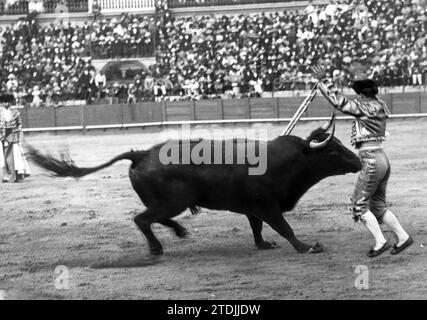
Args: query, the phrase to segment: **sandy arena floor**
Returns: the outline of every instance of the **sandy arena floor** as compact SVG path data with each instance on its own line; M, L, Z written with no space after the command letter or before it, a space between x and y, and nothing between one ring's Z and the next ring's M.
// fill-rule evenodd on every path
M394 120L388 125L391 136L386 145L392 164L392 174L388 192L390 207L417 242L401 255L393 256L387 253L375 259L369 259L365 255L372 242L370 236L361 224L355 224L347 213L347 201L357 176L351 175L329 178L317 185L306 194L293 212L284 214L300 239L313 243L320 240L327 252L319 255L298 255L288 243L265 224L264 233L266 240L275 240L281 247L275 250L260 251L255 248L250 227L245 217L227 212L210 212L206 210L196 217L186 212L177 218L191 233L188 239L180 240L166 227L155 225L154 230L163 244L165 255L155 259L148 254L146 242L132 221L133 214L144 209L130 185L127 175L129 162L122 162L78 181L71 179L52 179L33 166L33 176L21 184L0 184L0 297L7 299L290 299L427 299L427 143L426 138L427 124L426 120ZM140 133L93 135L37 135L27 137L27 141L36 147L54 151L68 147L77 165L90 166L96 165L130 149L145 149L160 141L158 133L142 131ZM356 277L355 268L360 265L368 266L369 273L369 290L357 290L354 285ZM54 284L61 284L55 271L58 266L67 266L69 273L69 289L57 289ZM348 146L350 123L340 122L337 127L337 136ZM321 123L299 124L294 133L304 137ZM257 125L269 129L270 138L277 136L284 127L268 125ZM392 238L392 234L387 231L385 236Z

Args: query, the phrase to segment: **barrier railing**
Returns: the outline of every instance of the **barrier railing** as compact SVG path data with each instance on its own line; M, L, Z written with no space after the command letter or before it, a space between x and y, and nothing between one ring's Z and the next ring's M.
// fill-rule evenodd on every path
M19 0L11 5L4 1L0 1L0 15L25 15L34 10L44 13L67 12L73 13L86 12L92 13L93 3L95 0L45 0L41 3L33 1L30 5L28 0ZM167 0L170 8L200 7L219 6L227 6L253 4L274 3L307 2L307 0ZM115 13L135 11L140 11L154 12L155 8L155 0L98 0L98 4L101 9L101 13Z
M123 104L107 105L92 105L34 108L25 108L21 110L25 131L30 132L77 130L83 131L97 129L117 129L187 123L199 124L222 123L282 122L290 119L305 97L265 98L218 100L185 101L173 102L148 102L132 105ZM394 94L383 95L382 97L390 107L393 117L414 117L427 116L427 93L418 92L416 93ZM333 107L322 97L317 97L303 115L303 119L324 119L330 116Z
M88 12L88 0L66 0L62 1L56 0L44 0L42 3L25 0L20 0L13 4L2 1L0 3L0 15L26 15L34 11L41 13L71 12Z
M125 12L138 11L142 11L155 12L155 0L98 0L98 4L101 9L101 13L112 13ZM89 0L89 8L92 8L91 4L93 3L93 0Z
M305 1L307 0L168 0L168 4L170 8L194 7L215 6L226 6L248 4L273 3L286 2Z
M0 15L25 15L31 13L30 11L37 11L40 13L46 13L67 12L71 13L78 12L92 12L94 0L43 0L43 3L26 0L18 0L15 4L11 4L1 0L0 5ZM155 12L155 0L98 0L98 4L101 10L101 13L116 13L137 11L144 12Z
M67 0L62 2L57 0L44 0L44 4L43 5L44 9L44 13L68 12L70 13L79 12L88 12L89 7L88 4L88 0Z
M17 15L28 14L28 1L20 0L13 4L8 4L7 2L1 1L0 4L0 15Z

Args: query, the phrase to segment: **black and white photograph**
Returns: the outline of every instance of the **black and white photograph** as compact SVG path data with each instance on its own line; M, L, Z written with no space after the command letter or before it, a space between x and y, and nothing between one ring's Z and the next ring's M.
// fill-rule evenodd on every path
M0 300L137 300L156 313L149 319L252 318L271 312L266 302L345 300L427 300L427 0L95 0L0 0ZM149 303L164 302L151 308Z

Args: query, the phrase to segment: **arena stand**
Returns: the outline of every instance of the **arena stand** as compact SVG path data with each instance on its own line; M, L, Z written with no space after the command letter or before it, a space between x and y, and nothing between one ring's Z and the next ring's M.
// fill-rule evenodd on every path
M30 16L17 22L11 27L6 27L2 32L2 51L0 60L3 67L0 71L0 78L3 90L8 91L14 91L23 104L28 103L38 106L41 100L48 106L55 102L67 100L82 100L91 101L100 88L95 79L100 70L95 70L90 61L98 58L107 59L152 56L154 52L153 44L155 19L151 17L142 16L137 18L124 14L118 18L104 19L80 26L64 23L52 24L46 27L41 27L34 16ZM132 25L132 31L124 35L123 25ZM105 86L105 91L110 88Z
M123 9L132 10L138 10L154 6L154 0L135 0L131 1L123 0L29 0L5 0L0 2L0 15L25 15L30 13L34 10L45 13L53 13L65 7L68 12L92 12L94 5L97 6L106 13L112 13L123 12ZM263 3L274 3L306 1L307 0L220 0L168 0L167 2L169 7L174 8L200 7L213 6L224 6Z
M71 22L57 21L48 25L40 25L37 15L32 14L1 30L1 64L0 80L3 90L14 91L22 104L36 106L64 105L67 100L77 100L89 103L133 103L145 100L186 99L253 97L269 95L277 91L309 90L314 81L309 74L309 66L319 62L327 66L329 75L339 86L346 87L357 73L371 74L385 87L416 85L425 87L427 70L426 33L427 16L425 0L409 0L405 2L382 2L366 0L355 10L343 15L348 10L350 1L331 2L327 7L301 1L301 10L288 10L284 12L175 16L168 5L177 6L178 2L187 6L215 4L215 1L156 1L156 15L137 15L119 14L126 5L126 0L113 2L120 5L115 16L93 14L90 20L80 25ZM93 67L93 59L118 59L141 58L155 56L155 65L125 81L103 81L103 75ZM71 10L92 11L94 2L82 0L65 1ZM49 12L61 1L43 0L43 7ZM8 7L9 13L24 7L24 1L17 1ZM218 6L237 2L230 1L217 1Z
M310 77L308 67L319 62L327 66L330 77L341 86L348 86L350 80L359 72L370 74L384 86L402 86L410 84L424 85L426 72L426 30L427 17L424 3L406 2L382 2L366 0L361 8L343 15L348 9L350 0L335 6L334 2L324 8L307 7L304 14L293 12L264 13L251 15L221 16L174 17L165 13L164 26L160 32L162 50L158 58L159 66L177 86L176 91L182 91L183 86L195 87L203 94L213 94L227 91L232 95L254 91L272 91L277 87L285 90L308 89L315 80ZM262 88L255 90L258 83Z
M283 2L306 1L304 0L168 0L168 6L171 8L180 8L195 7L218 6L240 5L260 3L266 3L270 4L271 3Z
M0 2L0 15L25 15L29 14L34 10L45 13L53 13L61 9L65 9L69 12L88 12L88 0L68 0L64 1L58 0L41 0L37 1L17 0L8 0Z
M135 11L145 11L154 12L150 9L154 9L154 0L2 0L0 3L0 15L26 15L35 11L46 14L59 12L80 13L92 13L98 9L104 13L111 13L115 14L124 12Z

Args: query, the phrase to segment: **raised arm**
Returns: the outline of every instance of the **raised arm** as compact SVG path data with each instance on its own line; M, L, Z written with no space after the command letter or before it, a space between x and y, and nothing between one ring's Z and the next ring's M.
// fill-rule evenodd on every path
M344 113L348 114L352 116L359 117L363 115L363 113L360 108L360 102L357 100L350 100L340 94L337 90L331 89L331 85L324 84L324 80L326 77L326 73L325 68L321 65L317 65L311 68L314 77L316 77L318 81L318 88L329 102L331 103L333 107L339 110Z
M360 103L357 99L353 100L348 99L336 90L330 89L324 82L320 81L318 85L319 89L325 97L332 105L334 107L344 113L357 117L364 115L360 107Z

